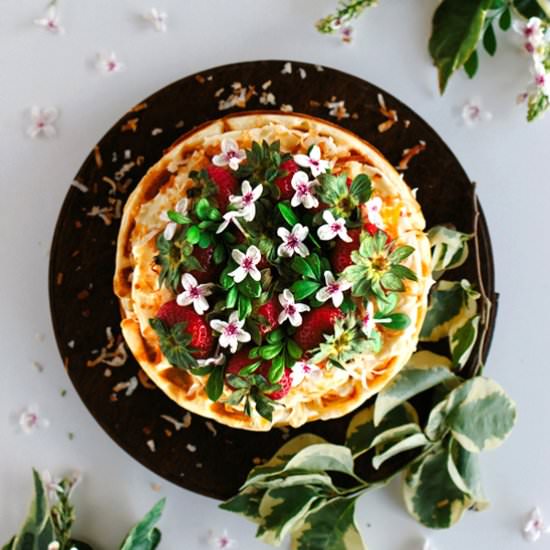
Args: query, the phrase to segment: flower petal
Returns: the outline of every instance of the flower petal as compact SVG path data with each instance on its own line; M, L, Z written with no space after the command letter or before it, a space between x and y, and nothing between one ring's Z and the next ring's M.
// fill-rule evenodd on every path
M297 164L302 167L309 167L311 163L311 158L307 155L302 154L298 154L293 156L293 159L296 163Z
M322 240L327 241L332 239L336 236L334 232L328 224L326 225L320 226L317 231L318 237Z

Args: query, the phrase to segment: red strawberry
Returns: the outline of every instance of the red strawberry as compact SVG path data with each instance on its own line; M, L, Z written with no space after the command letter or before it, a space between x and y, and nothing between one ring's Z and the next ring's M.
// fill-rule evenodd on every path
M311 310L303 315L303 323L298 328L294 336L295 342L305 351L310 350L318 346L323 340L323 334L332 334L334 324L338 319L342 319L344 315L341 310L329 304L324 304L318 308Z
M186 322L185 331L189 333L192 337L189 347L196 350L191 354L198 359L204 359L209 357L213 348L214 340L211 330L208 325L205 318L197 314L192 307L186 306L179 306L175 300L165 303L158 311L156 317L170 327L178 323Z
M365 230L372 236L374 236L377 232L378 230L377 226L369 222L366 222L364 225Z
M211 165L206 168L209 177L218 187L217 197L219 209L223 212L225 212L229 203L229 196L236 193L237 189L237 180L231 171L225 168Z
M279 177L275 181L275 183L278 187L280 191L280 200L288 200L292 198L294 194L294 189L292 188L291 181L294 174L300 170L300 168L294 160L290 159L283 162L280 166L280 170L286 171L287 175Z
M282 378L276 383L280 385L280 389L270 393L264 394L269 398L273 400L279 400L286 396L289 392L291 388L292 384L292 380L291 375L292 370L289 368L285 368ZM271 361L262 364L259 372L267 379L269 370L271 366Z
M351 253L359 248L359 240L361 231L358 229L353 229L348 231L348 235L353 239L350 243L338 240L336 246L332 249L330 261L335 273L340 273L347 267L353 263L351 259Z
M226 375L228 374L239 375L240 370L258 360L256 359L252 359L248 357L250 349L249 347L244 347L235 354L230 357L226 369ZM228 382L228 386L234 389L230 384Z
M203 268L203 271L195 270L188 272L193 275L200 284L215 282L221 267L213 262L214 247L210 246L204 249L197 246L195 246L192 254L198 261Z
M263 335L275 329L278 325L278 318L280 311L280 307L277 299L273 297L267 302L258 308L257 313L264 318L261 322L260 327L260 333Z

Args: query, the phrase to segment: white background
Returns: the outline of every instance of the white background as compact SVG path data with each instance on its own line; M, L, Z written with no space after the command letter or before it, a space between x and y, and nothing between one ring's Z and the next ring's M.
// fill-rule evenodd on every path
M22 520L31 491L31 466L60 473L77 467L85 476L75 498L78 514L75 534L105 550L115 549L129 526L163 494L169 501L160 525L164 536L162 549L201 549L209 529L220 533L225 527L243 550L265 547L253 539L254 526L217 508L215 501L192 494L154 476L118 448L95 422L75 394L60 362L50 326L47 290L48 248L61 202L78 167L102 134L130 107L159 88L187 74L225 63L265 58L296 59L338 68L380 85L412 107L442 135L478 186L492 236L496 256L497 288L501 294L498 324L487 370L514 396L519 408L519 422L507 444L482 458L485 487L493 506L482 514L468 513L459 525L447 532L429 532L409 518L401 504L398 484L361 499L356 516L371 550L406 550L420 548L423 536L429 536L439 550L515 550L524 546L520 531L526 513L537 503L550 514L550 440L548 434L550 371L548 356L550 293L548 252L550 117L529 126L514 99L529 77L526 61L512 33L499 37L499 50L494 61L482 54L480 75L470 82L461 74L454 78L445 97L440 99L426 47L435 0L384 0L357 24L357 36L351 47L317 33L312 26L316 19L333 8L334 0L161 0L156 6L169 12L169 31L162 35L141 22L139 15L153 6L146 0L61 0L61 14L68 33L58 38L32 25L32 20L44 13L45 1L0 0L0 239L2 258L0 273L0 543L9 538ZM31 140L25 135L30 105L57 106L61 112L56 140ZM31 402L52 422L50 428L27 435L19 434L12 419ZM480 96L494 119L473 129L465 127L459 115L462 104L471 97ZM113 48L126 66L125 72L103 78L92 68L95 53ZM34 360L46 367L41 374L31 365ZM152 490L151 483L160 483L160 494Z

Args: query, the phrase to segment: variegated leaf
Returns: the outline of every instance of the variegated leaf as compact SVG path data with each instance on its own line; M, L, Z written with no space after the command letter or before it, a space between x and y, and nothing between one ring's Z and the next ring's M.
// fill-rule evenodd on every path
M367 550L363 540L356 526L354 515L356 498L334 498L322 506L309 513L298 529L293 533L292 544L292 550Z
M480 295L472 288L470 283L465 279L459 282L454 282L443 280L439 281L431 290L429 305L420 335L420 341L434 342L446 337L454 329L463 325L466 320L476 315L477 311L477 301Z
M261 523L261 518L259 508L261 501L267 489L259 489L255 487L247 487L249 488L243 489L235 496L219 505L220 508L243 516L256 523Z
M477 315L469 319L462 325L457 327L453 327L449 334L449 340L452 359L455 366L460 369L467 363L477 339L480 317L481 316Z
M161 539L161 534L158 528L154 527L160 519L166 500L167 499L163 498L155 504L152 508L130 531L121 545L120 550L155 550L159 544Z
M372 405L362 410L353 417L348 427L346 437L346 445L350 448L352 453L355 458L366 452L373 447L373 443L376 437L391 429L398 428L404 425L412 423L418 423L418 416L414 408L408 403L403 403L395 408L388 414L383 419L379 425L375 426L373 417L374 413L374 406Z
M450 361L445 357L426 351L422 351L414 354L409 362L383 389L378 395L376 399L374 413L374 422L377 426L389 411L414 396L443 382L456 377L450 370Z
M432 274L435 279L439 279L444 271L458 267L466 261L469 252L468 245L468 241L474 236L440 225L432 228L428 231L428 236L432 249Z
M382 453L374 456L372 462L374 469L378 470L382 464L391 458L401 453L417 448L426 446L429 442L423 433L417 433L406 437L387 449Z
M446 528L456 523L472 503L471 499L460 490L455 484L448 473L447 466L448 457L446 449L442 446L437 446L429 453L413 463L406 471L403 483L403 495L407 509L412 516L425 526L432 528Z
M285 470L296 469L308 470L313 472L334 471L345 473L353 476L354 463L351 451L345 446L326 443L322 444L311 445L301 450L286 463Z

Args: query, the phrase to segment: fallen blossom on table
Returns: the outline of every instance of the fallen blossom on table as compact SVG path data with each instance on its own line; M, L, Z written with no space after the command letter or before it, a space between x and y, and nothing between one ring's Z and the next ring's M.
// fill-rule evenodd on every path
M53 34L62 34L66 31L61 25L56 5L54 4L49 6L47 13L45 17L34 20L34 24L43 28Z
M34 139L40 136L48 138L53 137L58 133L54 124L58 117L58 110L54 107L42 108L37 106L33 106L30 111L31 123L27 130L27 134Z
M481 122L486 121L490 121L492 118L492 114L489 112L483 109L481 101L479 98L472 98L465 103L462 109L461 115L464 122L468 127L473 127Z
M50 504L55 504L58 499L58 491L61 490L61 478L52 475L48 470L44 470L41 475L42 479Z
M153 7L151 10L143 15L143 18L154 26L155 30L159 32L167 32L167 13L163 11L159 11L157 8Z
M45 418L41 417L39 413L37 405L28 405L20 414L18 423L23 433L28 434L33 433L36 429L41 428L45 428L49 427L50 422Z
M544 520L541 509L539 507L535 507L531 512L528 519L523 528L523 532L524 538L530 542L537 542L543 534L550 534L550 526L545 523Z
M225 550L233 548L236 548L237 544L235 540L230 538L226 529L224 529L221 534L215 533L212 531L209 532L208 541L210 547L216 549Z
M123 63L118 60L115 52L112 51L108 53L104 52L97 54L96 65L97 70L105 75L116 73L121 71L124 67Z

